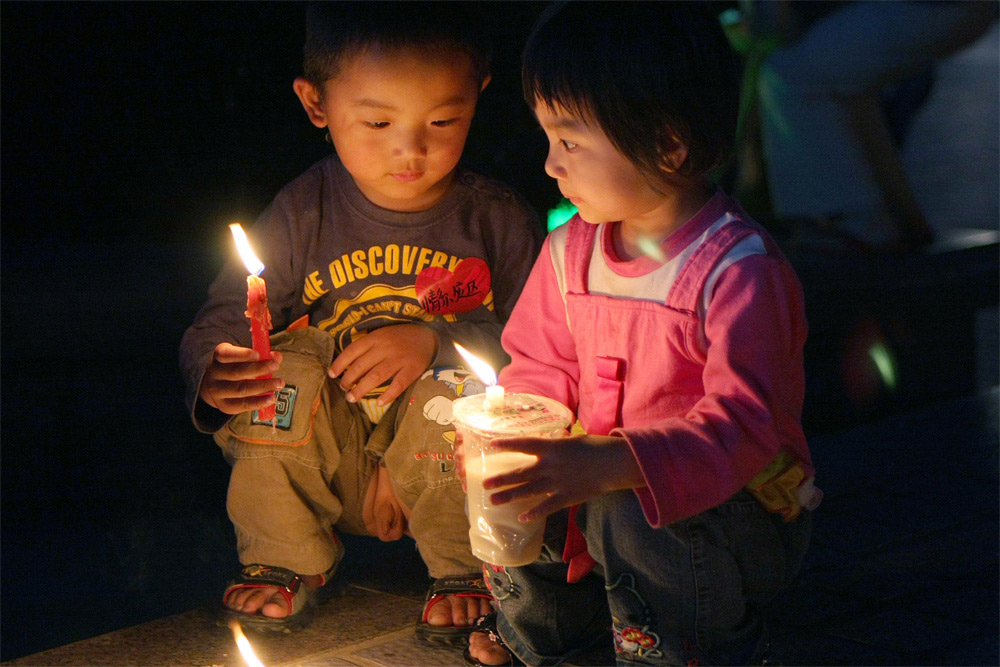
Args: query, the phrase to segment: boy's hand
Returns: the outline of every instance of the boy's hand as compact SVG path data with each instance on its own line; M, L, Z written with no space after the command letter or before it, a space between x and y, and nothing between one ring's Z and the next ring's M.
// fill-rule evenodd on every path
M510 485L522 485L492 494L489 499L496 505L534 496L542 499L540 503L518 517L520 521L525 522L544 517L562 508L582 503L601 494L620 489L640 488L646 485L639 465L625 439L620 437L587 435L559 439L545 438L517 438L493 440L490 445L500 451L517 451L538 456L538 462L524 469L491 477L484 480L483 486L486 491Z
M281 352L272 351L272 360L260 361L258 352L250 348L241 347L223 342L215 347L212 360L203 377L198 395L204 402L226 414L235 415L243 412L262 408L275 402L275 392L284 386L284 381L278 378L256 379L260 376L277 371L282 361Z
M417 324L399 324L379 328L368 333L346 347L334 360L328 372L331 379L340 376L340 385L347 393L347 400L355 402L391 378L391 382L378 400L378 405L385 405L394 400L429 367L437 351L437 337L430 328Z

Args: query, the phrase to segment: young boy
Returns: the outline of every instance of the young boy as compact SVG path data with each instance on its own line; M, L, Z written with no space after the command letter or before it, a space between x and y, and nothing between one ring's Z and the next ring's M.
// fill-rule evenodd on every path
M451 401L459 394L481 390L463 368L452 342L459 342L499 368L505 360L498 336L536 257L541 234L536 214L506 187L457 167L480 93L489 82L489 60L464 5L450 3L335 3L309 6L303 74L293 86L312 124L326 129L336 151L285 187L250 230L251 244L263 262L273 328L274 360L260 360L249 345L245 268L236 259L223 270L180 346L192 418L199 431L212 433L232 466L226 507L236 530L242 572L223 595L224 614L251 628L287 632L306 624L315 602L325 596L344 549L331 528L392 540L411 534L434 581L417 628L418 637L465 641L472 620L491 609L476 560L470 552L463 494L454 470ZM258 409L277 404L275 423L258 419Z

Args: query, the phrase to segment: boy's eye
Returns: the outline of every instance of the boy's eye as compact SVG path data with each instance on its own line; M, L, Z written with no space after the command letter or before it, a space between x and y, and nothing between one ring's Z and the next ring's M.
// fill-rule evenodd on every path
M385 121L377 121L373 122L369 121L362 121L363 125L369 128L374 129L382 129L389 126L389 122Z
M572 152L576 150L579 145L574 142L564 140L560 140L560 141L568 152Z
M440 120L434 121L433 120L431 124L437 127L446 127L455 123L459 119L455 118L450 119Z

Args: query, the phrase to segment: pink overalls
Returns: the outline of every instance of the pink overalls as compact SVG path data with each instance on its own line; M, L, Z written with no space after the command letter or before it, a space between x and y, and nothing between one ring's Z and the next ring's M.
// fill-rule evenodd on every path
M798 420L805 390L801 355L806 333L800 285L771 238L720 191L662 246L669 260L687 253L663 302L592 292L590 267L611 244L595 250L599 228L574 217L566 229L562 271L551 235L504 332L503 343L512 360L499 379L508 390L544 394L569 404L587 433L625 436L647 481L647 488L602 495L572 510L563 541L546 531L547 550L539 562L522 568L486 568L490 584L502 612L497 628L519 656L552 657L593 635L601 605L610 610L617 650L654 663L701 657L724 663L760 635L756 604L771 595L796 571L807 540L808 517L785 524L742 489L784 449L792 453L812 475L811 460ZM759 235L764 251L739 258L719 273L712 271L742 240ZM549 552L560 549L568 583L558 584ZM621 278L646 275L645 265L626 263ZM604 583L594 587L584 575L597 563ZM708 279L715 281L707 311L703 300ZM555 628L537 625L548 614L558 620ZM554 530L564 521L557 514L549 518Z

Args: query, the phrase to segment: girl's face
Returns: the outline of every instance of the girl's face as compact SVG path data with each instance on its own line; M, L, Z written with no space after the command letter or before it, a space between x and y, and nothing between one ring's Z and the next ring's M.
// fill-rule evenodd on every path
M645 227L644 220L657 215L665 200L665 195L653 189L635 166L615 148L604 132L594 125L589 125L559 105L550 106L542 101L536 99L535 114L549 141L549 149L545 167L546 173L557 181L561 193L574 204L585 221L595 224L618 221Z

